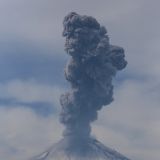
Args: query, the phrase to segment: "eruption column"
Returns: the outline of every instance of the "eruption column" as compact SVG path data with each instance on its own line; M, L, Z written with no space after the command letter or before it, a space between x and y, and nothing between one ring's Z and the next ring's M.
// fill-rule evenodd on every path
M60 116L60 120L66 127L64 133L64 137L69 137L70 139L77 140L89 139L91 130L90 123L97 119L97 111L103 107L109 104L113 101L113 90L112 79L116 74L117 70L122 70L126 65L127 63L124 58L124 49L120 47L111 45L109 42L109 37L108 37L106 28L98 23L95 18L88 16L81 16L74 12L70 12L64 19L63 24L64 28L63 35L66 38L65 47L66 52L72 57L65 68L65 74L66 80L70 82L72 90L62 95L60 99L60 102L62 106L62 110Z
M65 48L66 52L72 57L65 68L65 75L66 79L70 82L71 86L71 90L64 94L60 98L60 102L62 106L62 110L60 116L60 121L65 125L64 138L57 143L41 154L30 160L100 160L129 160L129 159L117 152L105 146L97 140L90 136L91 129L90 125L93 121L97 119L97 111L103 107L109 104L113 101L113 90L112 79L116 74L117 70L122 70L126 65L127 63L124 58L125 57L123 48L116 46L110 45L108 36L106 28L102 26L97 22L95 18L88 16L81 16L74 12L70 12L64 19L63 23L64 27L63 36L66 37Z

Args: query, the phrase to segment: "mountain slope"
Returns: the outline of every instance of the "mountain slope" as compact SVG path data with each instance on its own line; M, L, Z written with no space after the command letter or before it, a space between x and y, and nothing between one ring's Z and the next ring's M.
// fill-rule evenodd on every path
M69 144L67 139L64 138L64 139L60 141L38 156L35 157L30 160L129 160L129 159L117 152L105 146L101 143L95 139L90 138L87 142L79 142L79 144L78 146L76 141L75 145L73 142L72 145Z

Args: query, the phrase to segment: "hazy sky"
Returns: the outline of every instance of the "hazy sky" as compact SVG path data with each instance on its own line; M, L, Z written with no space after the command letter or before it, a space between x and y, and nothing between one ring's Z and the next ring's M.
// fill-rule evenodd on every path
M25 160L30 157L39 153L60 139L63 127L58 121L58 115L60 111L59 96L70 86L65 80L63 74L63 69L68 57L64 51L64 40L62 37L62 22L65 15L71 11L75 11L80 14L85 14L93 16L103 25L107 28L111 43L117 45L124 47L128 64L127 68L118 74L114 82L115 86L114 91L114 102L109 106L103 108L99 113L99 119L93 123L92 135L96 137L109 147L113 148L130 158L134 160L158 160L160 156L160 106L159 108L160 100L160 36L160 20L159 22L160 13L159 8L160 4L160 0L56 0L0 0L0 159L7 160Z

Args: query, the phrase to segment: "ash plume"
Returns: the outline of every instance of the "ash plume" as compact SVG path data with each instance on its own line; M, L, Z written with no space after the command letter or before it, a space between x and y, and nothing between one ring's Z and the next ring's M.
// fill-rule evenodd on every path
M60 116L60 120L66 127L64 132L64 136L76 137L81 139L90 137L91 128L90 125L91 122L97 119L97 111L103 107L109 104L113 101L113 90L112 79L116 74L117 71L125 68L127 63L124 58L125 57L123 48L116 46L110 44L108 35L105 27L100 25L95 18L88 16L81 16L74 12L70 12L64 19L63 24L64 28L63 35L66 38L65 47L66 52L72 57L66 66L65 70L65 74L66 80L70 82L71 86L71 90L60 97L60 102L62 106L62 111Z
M30 160L101 160L129 160L129 159L117 152L105 146L97 140L90 135L91 131L90 123L97 119L97 112L104 106L110 104L113 100L113 89L112 80L118 70L121 70L126 67L127 63L124 58L125 57L123 48L116 46L110 44L106 28L98 23L95 18L88 16L81 16L74 12L71 12L64 18L63 25L64 26L63 35L66 39L65 44L65 50L71 57L65 68L65 74L66 80L70 82L71 86L71 90L64 94L60 97L60 101L62 108L60 116L60 121L65 125L65 129L63 135L63 139L38 156L37 156Z

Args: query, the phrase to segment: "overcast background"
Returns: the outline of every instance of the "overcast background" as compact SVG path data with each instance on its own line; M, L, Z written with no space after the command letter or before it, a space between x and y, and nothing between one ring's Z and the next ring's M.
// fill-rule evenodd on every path
M103 108L99 113L99 119L93 124L92 135L96 137L109 147L115 149L133 160L158 160L160 157L160 96L160 43L160 21L159 0L0 0L0 159L5 160L26 160L34 155L38 154L60 139L63 127L58 121L58 115L60 111L59 96L70 86L65 80L63 74L63 69L68 58L69 58L64 51L64 40L62 37L62 22L65 15L71 11L75 11L80 14L86 14L96 17L99 22L107 28L111 43L117 45L124 47L128 64L127 68L116 76L115 80L114 97L115 101L109 106Z

